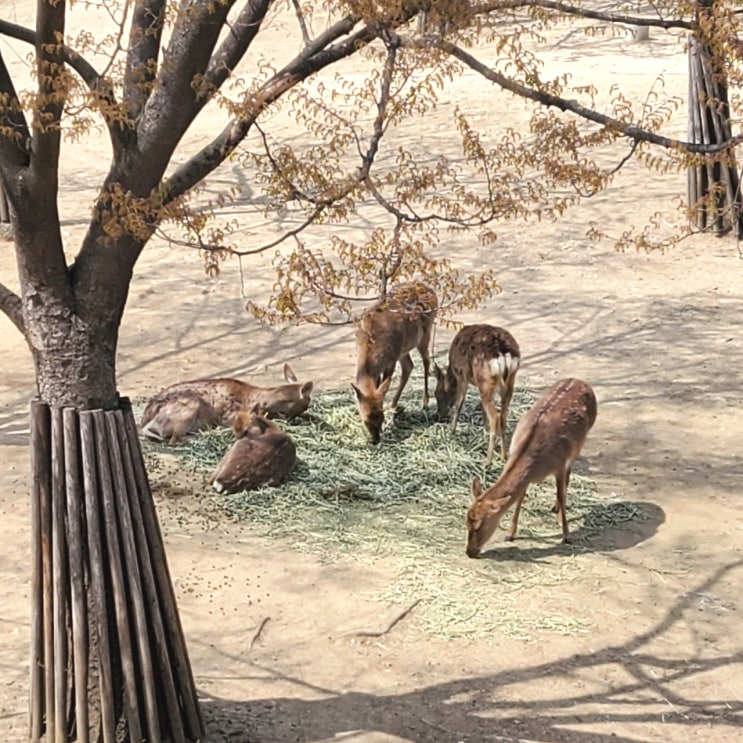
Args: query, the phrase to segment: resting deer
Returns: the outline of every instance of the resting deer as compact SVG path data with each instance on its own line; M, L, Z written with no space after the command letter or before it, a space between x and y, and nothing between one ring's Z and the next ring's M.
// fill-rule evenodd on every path
M274 423L254 411L237 413L234 420L233 429L237 439L218 464L209 482L218 493L228 494L280 484L294 467L296 462L296 449L292 439Z
M351 385L355 393L361 418L373 444L379 443L384 420L383 403L390 386L395 367L399 360L401 371L400 383L394 395L391 406L395 408L408 381L413 367L410 351L417 347L423 361L424 369L424 388L423 407L429 403L428 382L431 361L430 350L431 335L438 306L438 301L435 292L418 282L399 285L392 290L386 300L379 303L363 314L357 334L357 345L358 349L356 383Z
M237 413L255 409L260 413L290 419L304 412L310 404L313 382L299 383L289 364L284 364L284 377L288 384L271 387L260 387L235 379L227 378L205 379L178 383L161 392L149 401L143 414L141 431L143 435L159 440L170 439L172 444L186 435L211 425L231 426Z
M455 409L451 424L452 432L456 430L458 420L469 384L473 384L478 388L486 425L489 430L489 441L486 460L486 466L492 462L496 436L501 438L501 458L506 459L506 430L508 410L513 393L516 376L520 363L520 352L519 345L507 330L484 324L464 326L456 335L450 347L448 367L443 370L434 365L437 382L435 393L439 418L444 419L448 414L449 408L454 404ZM501 402L500 412L495 406L494 396L497 391Z
M514 502L516 506L506 541L514 541L521 507L529 484L540 482L551 474L555 475L557 494L552 511L558 514L565 544L569 542L569 532L566 514L566 495L573 463L578 456L597 415L597 402L593 391L587 383L577 379L565 379L557 383L543 394L517 424L510 447L510 456L497 482L484 492L479 478L475 478L472 485L474 501L467 514L467 555L472 558L477 557L483 546L493 535L501 518Z

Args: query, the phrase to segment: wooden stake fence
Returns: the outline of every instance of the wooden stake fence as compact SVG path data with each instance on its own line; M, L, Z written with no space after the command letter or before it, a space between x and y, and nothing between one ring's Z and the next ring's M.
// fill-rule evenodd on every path
M193 743L204 739L205 733L161 534L146 473L136 425L128 400L123 400L119 411L77 411L71 408L52 408L38 401L31 402L31 459L33 476L31 498L32 562L31 578L30 739L33 743L66 743L70 742Z

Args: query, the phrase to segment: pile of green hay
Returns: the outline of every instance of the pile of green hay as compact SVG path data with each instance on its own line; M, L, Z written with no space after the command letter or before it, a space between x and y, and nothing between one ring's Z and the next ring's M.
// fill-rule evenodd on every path
M399 580L379 599L396 604L422 599L414 614L422 629L439 636L483 636L498 632L521 637L540 629L574 633L580 629L578 622L562 616L539 616L530 624L514 615L512 593L518 589L573 580L576 558L584 551L579 542L610 524L634 518L638 513L626 505L601 499L592 480L574 473L568 493L568 513L576 546L561 546L558 522L550 510L554 497L554 479L529 489L520 518L517 548L500 545L501 529L485 548L499 551L495 559L470 560L464 555L466 511L471 501L471 481L477 475L487 486L496 480L503 465L497 455L490 469L484 467L487 439L475 390L471 388L455 435L446 423L437 421L435 405L425 412L421 406L422 379L412 377L396 415L388 414L381 444L369 445L350 390L316 394L306 416L281 425L296 442L298 464L283 486L225 496L209 495L229 517L248 523L268 538L279 540L284 546L319 555L323 559L349 558L366 563L382 559L399 563ZM167 448L195 470L208 475L234 439L231 430L219 429L195 435L177 447ZM517 388L509 413L509 436L517 420L537 397L533 390ZM560 555L548 566L514 557L532 548ZM156 458L161 446L149 443L145 447L147 456ZM481 601L471 597L483 595L483 583L494 586ZM501 528L510 522L507 514Z

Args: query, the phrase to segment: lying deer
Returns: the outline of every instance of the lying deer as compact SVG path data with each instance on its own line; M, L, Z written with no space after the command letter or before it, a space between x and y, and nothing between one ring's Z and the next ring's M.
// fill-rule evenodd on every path
M209 482L218 493L227 494L269 486L275 486L281 483L294 467L296 462L296 449L292 439L274 423L254 411L237 413L234 420L233 429L237 439L218 464Z
M399 285L392 289L387 299L380 302L363 314L357 334L357 364L356 383L351 385L355 393L361 418L373 444L379 443L384 420L383 403L390 386L395 367L399 360L401 371L400 383L394 395L391 406L395 409L413 368L410 350L417 348L423 361L424 369L424 388L423 407L429 403L428 382L431 361L430 350L431 335L439 302L434 292L423 284L415 282Z
M451 424L452 432L456 430L458 420L466 395L469 384L474 384L478 388L486 425L489 430L489 441L486 460L486 467L492 462L496 437L501 437L501 458L506 459L506 430L508 410L513 393L516 376L520 363L520 352L519 345L507 330L484 324L464 326L454 338L450 348L448 368L442 370L435 364L434 369L437 380L435 393L439 418L444 419L448 414L449 409L454 403L455 409ZM500 413L496 407L493 399L496 391L499 395L501 403Z
M472 558L477 557L483 546L493 535L501 518L514 502L516 506L506 541L514 541L521 507L529 484L540 482L551 474L555 475L557 495L552 511L558 514L565 544L569 542L569 532L566 514L566 494L573 463L578 456L597 415L597 402L593 391L587 383L577 379L565 379L557 383L543 394L517 424L510 447L510 456L497 482L485 491L477 477L472 483L474 502L467 513L467 555Z
M178 383L161 392L149 401L143 414L141 428L142 434L153 439L175 443L188 434L213 425L231 426L238 412L256 409L260 413L290 419L304 412L310 404L313 382L299 383L289 364L285 364L283 371L287 384L273 387L260 387L235 379L227 378L205 379Z

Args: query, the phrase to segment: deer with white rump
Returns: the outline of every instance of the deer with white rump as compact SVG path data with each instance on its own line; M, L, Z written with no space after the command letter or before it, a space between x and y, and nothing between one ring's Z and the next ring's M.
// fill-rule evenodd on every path
M383 403L389 389L396 364L400 362L401 374L400 382L392 400L391 407L395 408L407 383L414 365L410 355L412 349L417 348L422 358L424 369L424 388L423 407L427 406L429 401L428 382L431 361L430 344L438 303L435 293L422 283L414 282L395 286L386 298L363 314L357 334L357 345L358 349L356 383L351 385L357 399L360 415L372 443L377 444L380 440L384 418Z
M501 441L501 458L506 459L506 431L508 410L513 393L521 356L519 345L511 334L505 329L485 324L476 324L463 327L454 338L450 348L448 366L443 370L434 365L437 382L435 393L439 418L444 419L448 414L450 407L454 404L454 413L450 429L455 432L469 384L475 385L479 392L486 425L489 431L489 441L485 466L491 465L497 436ZM500 398L500 412L495 406L494 395L497 391Z
M572 466L578 456L597 415L596 395L588 384L578 379L570 378L558 382L543 394L517 424L510 446L509 458L499 478L494 485L484 491L479 479L475 478L472 485L474 501L467 513L467 556L475 558L495 531L501 518L514 502L516 506L506 541L511 541L515 538L521 506L529 484L540 482L550 475L555 475L557 495L552 511L557 513L561 525L564 544L569 542L569 532L566 514L566 497Z
M290 419L304 412L310 404L313 382L299 383L289 364L285 364L283 371L287 384L270 387L262 387L231 378L202 379L178 383L162 391L150 399L143 414L141 425L141 434L156 440L167 440L175 444L186 435L214 425L232 426L237 413L255 410L259 413Z

